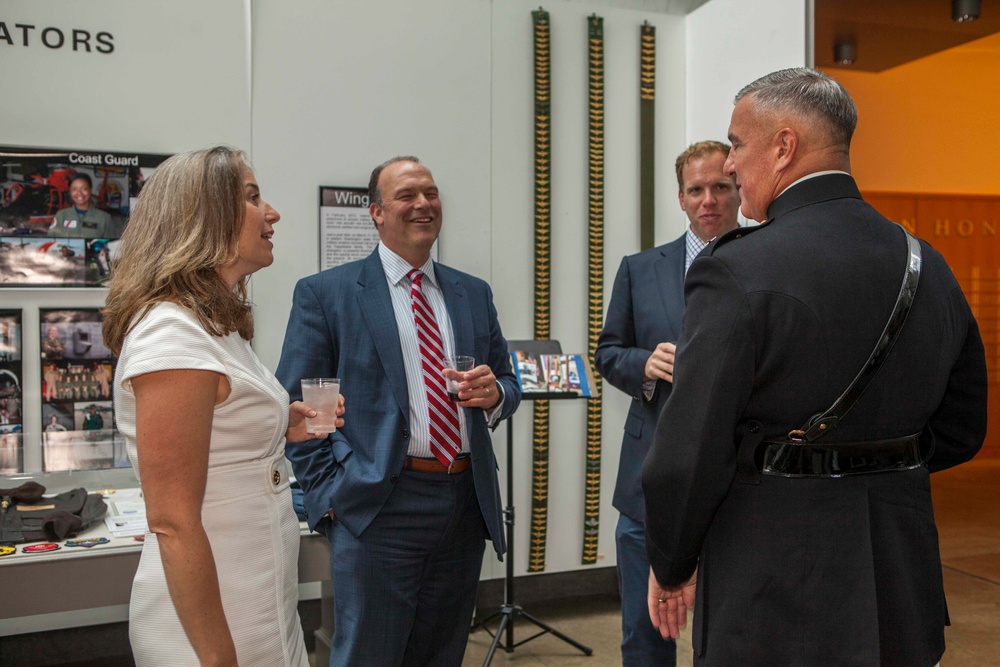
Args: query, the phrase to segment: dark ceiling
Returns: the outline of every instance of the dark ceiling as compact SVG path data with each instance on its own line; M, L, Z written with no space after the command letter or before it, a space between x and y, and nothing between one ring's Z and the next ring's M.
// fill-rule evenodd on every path
M815 0L814 64L820 68L839 68L877 72L996 33L1000 31L1000 0L982 0L981 16L978 20L961 23L953 22L951 16L951 0ZM842 65L834 61L834 43L842 39L853 39L856 46L856 62L852 65Z

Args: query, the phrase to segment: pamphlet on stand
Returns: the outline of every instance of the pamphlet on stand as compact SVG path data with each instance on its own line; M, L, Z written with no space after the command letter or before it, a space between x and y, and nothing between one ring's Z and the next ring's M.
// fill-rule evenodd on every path
M537 354L523 350L516 350L511 353L512 363L523 393L527 394L538 393L557 393L574 394L579 397L591 397L594 384L592 370L581 354Z

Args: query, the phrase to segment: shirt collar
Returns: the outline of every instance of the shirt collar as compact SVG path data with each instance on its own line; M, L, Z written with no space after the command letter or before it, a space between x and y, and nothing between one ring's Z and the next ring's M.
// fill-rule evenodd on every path
M687 248L694 251L694 257L703 250L708 244L694 233L689 226L686 231L686 242Z
M392 285L398 285L402 281L407 278L407 274L414 268L411 264L386 246L380 241L378 245L378 251L387 280ZM439 287L434 270L433 259L429 258L421 267L417 267L425 276L425 280L429 280L435 287Z
M698 255L708 244L699 237L688 227L685 233L685 246L686 248L684 269L686 274L693 261Z

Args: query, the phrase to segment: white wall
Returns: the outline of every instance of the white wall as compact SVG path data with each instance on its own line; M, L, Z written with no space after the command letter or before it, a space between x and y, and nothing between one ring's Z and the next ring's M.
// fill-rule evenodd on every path
M370 0L300 0L286 4L262 0L178 0L162 3L6 0L0 21L113 32L116 50L110 56L0 44L9 86L0 100L0 143L167 152L226 143L250 150L265 197L283 214L275 235L275 264L253 278L258 353L269 368L277 364L295 280L318 270L318 186L365 185L372 166L395 154L416 153L428 164L442 190L445 214L439 259L490 281L507 338L532 338L533 163L532 12L538 0ZM555 0L544 5L551 15L553 112L553 259L552 335L570 352L586 352L587 172L587 16L595 12L604 18L606 119L605 301L621 256L638 250L638 91L639 27L645 19L657 27L656 236L659 244L680 235L686 222L676 205L672 160L690 140L725 135L733 95L740 86L770 69L803 63L803 0L712 0L687 18L577 1ZM553 404L547 572L581 568L586 407L579 401ZM614 565L613 531L617 515L611 505L621 433L628 402L622 393L606 386L599 565ZM526 571L530 509L530 403L517 414L514 467L517 514L517 574ZM3 290L3 307L24 307L26 333L37 329L37 307L100 305L101 291ZM40 381L30 369L25 380L25 425L38 424ZM505 426L494 435L503 474ZM484 576L502 577L502 566L488 558ZM27 336L25 359L37 359L37 339Z
M169 3L139 3L128 0L99 0L82 3L76 0L4 0L0 20L5 23L15 44L0 43L7 88L0 97L0 141L21 145L90 148L143 152L177 152L222 142L249 149L250 129L248 38L246 31L247 0L174 0ZM40 33L47 27L56 27L68 35L74 29L113 34L114 51L109 54L74 52L69 43L61 49L49 49L41 44ZM28 47L22 46L21 32L14 24L33 24Z
M686 135L689 143L710 138L725 140L736 93L745 85L770 72L789 67L805 66L810 62L807 58L807 11L811 0L712 0L687 16L686 59Z
M444 221L438 255L451 265L489 279L490 123L490 4L489 0L428 0L418 3L384 0L367 2L312 0L280 4L264 0L253 2L254 44L253 75L253 158L263 193L282 215L275 234L275 264L252 280L257 320L255 347L263 362L273 369L278 363L295 281L319 270L317 189L320 185L367 186L371 168L394 155L416 154L429 167L442 190Z

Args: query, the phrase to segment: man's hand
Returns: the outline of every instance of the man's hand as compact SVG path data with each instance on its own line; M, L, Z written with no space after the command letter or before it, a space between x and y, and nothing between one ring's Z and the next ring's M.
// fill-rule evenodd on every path
M500 397L495 375L489 365L483 364L465 372L457 371L447 368L443 370L445 377L459 381L458 405L462 407L478 407L488 412L498 404Z
M686 626L688 609L693 609L695 600L697 573L697 568L688 581L676 588L665 588L660 585L651 568L649 578L648 607L651 621L654 627L658 629L664 639L677 639L681 628Z
M673 342L661 342L654 350L645 364L643 382L659 379L672 383L676 346Z

